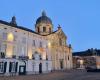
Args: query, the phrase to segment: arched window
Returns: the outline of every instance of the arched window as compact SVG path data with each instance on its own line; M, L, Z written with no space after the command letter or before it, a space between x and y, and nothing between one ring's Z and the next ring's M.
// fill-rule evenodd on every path
M68 61L69 59L69 54L68 56Z
M43 32L46 32L46 27L43 27Z
M40 32L39 26L37 29L38 33Z
M62 41L60 37L59 41L59 45L62 46Z
M49 28L49 33L51 33L51 28Z

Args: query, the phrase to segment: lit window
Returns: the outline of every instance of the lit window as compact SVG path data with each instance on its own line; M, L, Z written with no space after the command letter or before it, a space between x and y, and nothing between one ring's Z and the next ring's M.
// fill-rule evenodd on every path
M51 43L49 41L48 43L48 48L50 48L51 47Z
M8 41L13 41L14 39L14 37L12 33L9 33L7 37Z

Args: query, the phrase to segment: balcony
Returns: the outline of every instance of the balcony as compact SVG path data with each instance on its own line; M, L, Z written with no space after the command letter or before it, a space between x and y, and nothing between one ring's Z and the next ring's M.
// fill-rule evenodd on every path
M30 58L27 56L19 56L18 59L23 60L28 60Z

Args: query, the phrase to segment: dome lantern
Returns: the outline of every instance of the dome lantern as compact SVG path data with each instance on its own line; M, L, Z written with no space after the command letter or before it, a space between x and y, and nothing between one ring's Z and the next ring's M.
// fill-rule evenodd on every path
M42 16L46 16L46 12L44 10L42 13Z

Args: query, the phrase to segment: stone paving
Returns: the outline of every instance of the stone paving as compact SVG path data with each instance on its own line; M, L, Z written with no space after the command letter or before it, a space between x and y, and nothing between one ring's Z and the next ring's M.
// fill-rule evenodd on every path
M84 70L68 70L66 71L55 71L51 73L46 74L34 75L29 75L21 76L17 76L3 77L4 76L0 77L0 80L100 80L100 72L96 73L97 72L87 72Z

